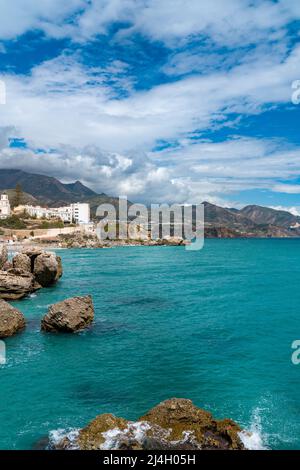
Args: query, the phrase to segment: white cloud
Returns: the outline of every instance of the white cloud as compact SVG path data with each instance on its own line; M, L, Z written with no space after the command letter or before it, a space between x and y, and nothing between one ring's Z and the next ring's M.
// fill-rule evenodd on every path
M296 216L300 216L300 207L296 207L294 206L290 207L282 206L268 206L271 208L276 210L280 210L288 212Z
M261 61L249 67L245 64L232 68L229 72L221 71L202 76L189 77L175 82L156 86L149 90L138 92L132 91L128 97L120 99L105 81L105 76L98 69L86 70L76 62L76 58L62 56L34 68L30 77L4 75L7 91L7 104L0 112L0 126L13 125L19 129L25 139L38 146L55 147L61 144L82 146L87 145L96 145L108 151L124 152L136 149L148 150L159 140L168 140L177 139L196 129L204 130L225 122L227 113L253 114L260 112L266 105L288 103L291 96L291 83L299 72L300 47L296 47L283 62L275 58L273 63Z
M208 3L191 0L187 3L180 0L164 0L159 7L157 0L146 0L138 3L128 0L68 1L62 6L55 0L44 1L42 9L39 3L18 0L8 3L0 0L4 12L0 19L0 38L14 37L29 29L41 29L51 36L69 36L78 41L86 41L98 33L104 33L114 20L131 22L130 28L119 34L118 39L135 31L143 32L152 39L165 41L169 45L178 40L185 42L200 34L206 38L206 52L211 41L232 46L265 41L263 45L258 44L243 56L238 51L219 62L217 53L196 58L194 53L185 52L173 56L163 70L177 76L193 71L195 75L140 91L134 91L133 77L119 75L129 67L125 63L115 59L107 68L85 68L78 59L77 54L65 54L36 66L28 76L6 74L7 104L0 109L0 163L2 167L18 167L46 172L65 179L80 178L98 190L128 195L140 200L147 197L184 202L207 199L224 204L224 196L246 189L258 188L297 194L297 185L277 183L279 179L293 180L300 172L299 150L282 141L237 137L221 143L203 142L194 143L190 139L191 134L221 127L225 123L235 128L239 122L232 120L231 114L237 112L240 116L259 113L268 107L291 102L291 82L299 77L300 47L296 46L290 52L285 41L285 27L290 20L300 17L300 8L292 1L281 2L236 0L212 0ZM13 136L23 137L32 149L11 149L7 147L8 138ZM150 152L159 140L181 145L162 152ZM120 99L114 85L127 92ZM74 15L67 25L63 24L70 14ZM11 17L18 17L14 25L9 24ZM35 154L37 148L45 149L44 153Z
M196 0L139 0L66 0L62 2L58 0L44 0L40 2L33 0L0 0L0 38L5 39L13 38L22 34L31 29L40 29L50 36L57 37L63 36L70 37L74 40L87 40L98 34L105 34L111 24L117 21L128 23L128 32L139 31L153 39L168 42L176 40L186 40L198 35L203 35L222 45L238 45L258 42L264 39L273 40L277 38L280 33L284 33L284 29L287 23L300 18L300 11L299 4L293 0L280 0L276 2L268 0L214 0L203 2Z
M53 37L71 34L71 29L69 25L64 24L68 17L80 9L87 6L88 2L84 0L66 0L62 3L61 0L45 0L41 1L31 0L16 0L12 1L6 0L0 0L0 39L13 39L25 33L30 30L41 30L48 33Z

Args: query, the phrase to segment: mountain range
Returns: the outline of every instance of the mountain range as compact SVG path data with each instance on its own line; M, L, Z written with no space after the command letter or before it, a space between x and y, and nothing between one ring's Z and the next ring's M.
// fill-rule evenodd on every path
M37 199L40 203L52 206L58 206L74 202L80 202L88 197L96 196L95 192L83 185L80 181L70 184L65 184L53 177L37 174L28 173L21 170L5 169L0 169L0 190L14 189L18 185L20 185L23 191Z
M300 237L300 217L289 212L256 205L249 205L241 209L219 207L208 202L204 202L205 214L205 229L207 237L239 237L243 236L250 237ZM118 206L118 199L103 193L98 194L79 181L67 184L61 182L56 178L38 174L29 173L21 170L9 169L0 169L0 191L7 191L11 201L15 196L15 189L18 184L22 189L22 203L39 204L55 207L76 202L86 202L90 204L93 217L99 204L108 203Z

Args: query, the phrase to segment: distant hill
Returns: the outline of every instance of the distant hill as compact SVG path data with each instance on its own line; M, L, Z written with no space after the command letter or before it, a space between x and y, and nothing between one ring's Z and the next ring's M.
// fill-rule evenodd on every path
M205 201L204 204L205 221L207 224L224 226L234 228L254 228L255 224L252 220L247 217L238 210L234 209L234 210L217 206L217 205L212 204Z
M270 208L258 206L247 206L243 209L239 210L235 208L223 208L204 201L205 226L206 228L205 232L207 237L233 238L238 236L253 237L296 237L300 236L300 229L292 229L290 228L300 222L300 217L297 217L285 211L278 211Z
M249 205L238 211L256 224L270 224L278 226L287 227L287 228L296 224L300 222L300 217L292 214L286 211L269 208L256 205Z
M55 178L43 175L28 173L21 170L7 169L0 169L0 191L7 189L14 189L19 184L24 192L31 195L41 203L51 206L57 206L74 202L79 202L88 197L96 195L96 193L78 181L71 184L64 184Z

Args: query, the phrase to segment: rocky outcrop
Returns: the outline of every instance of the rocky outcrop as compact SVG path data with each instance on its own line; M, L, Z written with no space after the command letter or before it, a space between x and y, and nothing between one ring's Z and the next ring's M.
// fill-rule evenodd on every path
M35 257L33 265L33 274L37 283L43 287L47 287L53 285L62 275L62 267L61 258L53 253L47 252L43 252Z
M14 269L18 269L23 271L26 272L31 273L31 262L30 257L23 253L19 253L14 256L12 263Z
M25 328L25 319L22 313L18 310L3 300L0 300L0 338L10 337L24 328Z
M42 287L47 287L55 283L62 275L62 267L61 258L54 253L43 252L43 250L34 248L35 249L29 249L15 255L12 261L6 260L0 272L0 298L7 300L16 300L20 299ZM3 260L6 259L4 255Z
M169 236L171 237L166 237L161 240L161 243L162 245L175 246L185 245L189 243L181 237Z
M244 446L240 437L242 430L235 422L229 419L219 420L214 419L210 413L195 406L190 400L173 398L162 402L135 422L131 422L114 416L110 414L104 414L97 417L86 427L78 431L74 437L67 436L53 447L63 449L98 450L111 450L115 449L130 450L243 450Z
M238 434L241 430L239 426L230 419L220 420L215 420L210 413L195 406L190 400L182 399L172 399L163 402L139 419L145 421L152 426L160 428L168 432L166 439L166 444L169 442L181 442L186 435L186 441L189 445L204 449L242 449L243 447ZM149 433L155 439L156 432ZM188 431L189 437L187 435Z
M34 277L31 273L26 273L20 270L15 269L11 269L7 271L0 271L0 299L9 300L18 300L37 290L38 287L35 282Z
M7 263L8 259L8 251L6 245L2 245L0 248L0 269L3 269L4 265Z
M91 296L85 296L83 297L74 297L55 304L49 307L48 312L43 319L41 326L42 330L50 332L67 332L71 333L80 331L89 326L92 322L94 318L94 309Z

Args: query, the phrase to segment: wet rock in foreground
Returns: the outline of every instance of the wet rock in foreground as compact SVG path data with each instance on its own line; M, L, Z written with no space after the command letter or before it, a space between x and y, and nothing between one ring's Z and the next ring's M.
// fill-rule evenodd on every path
M97 417L84 428L71 437L67 436L53 446L58 449L105 450L216 450L245 450L244 446L240 438L241 428L233 421L229 419L219 420L214 419L210 413L195 406L190 400L173 398L162 402L134 423L110 414L103 414Z

